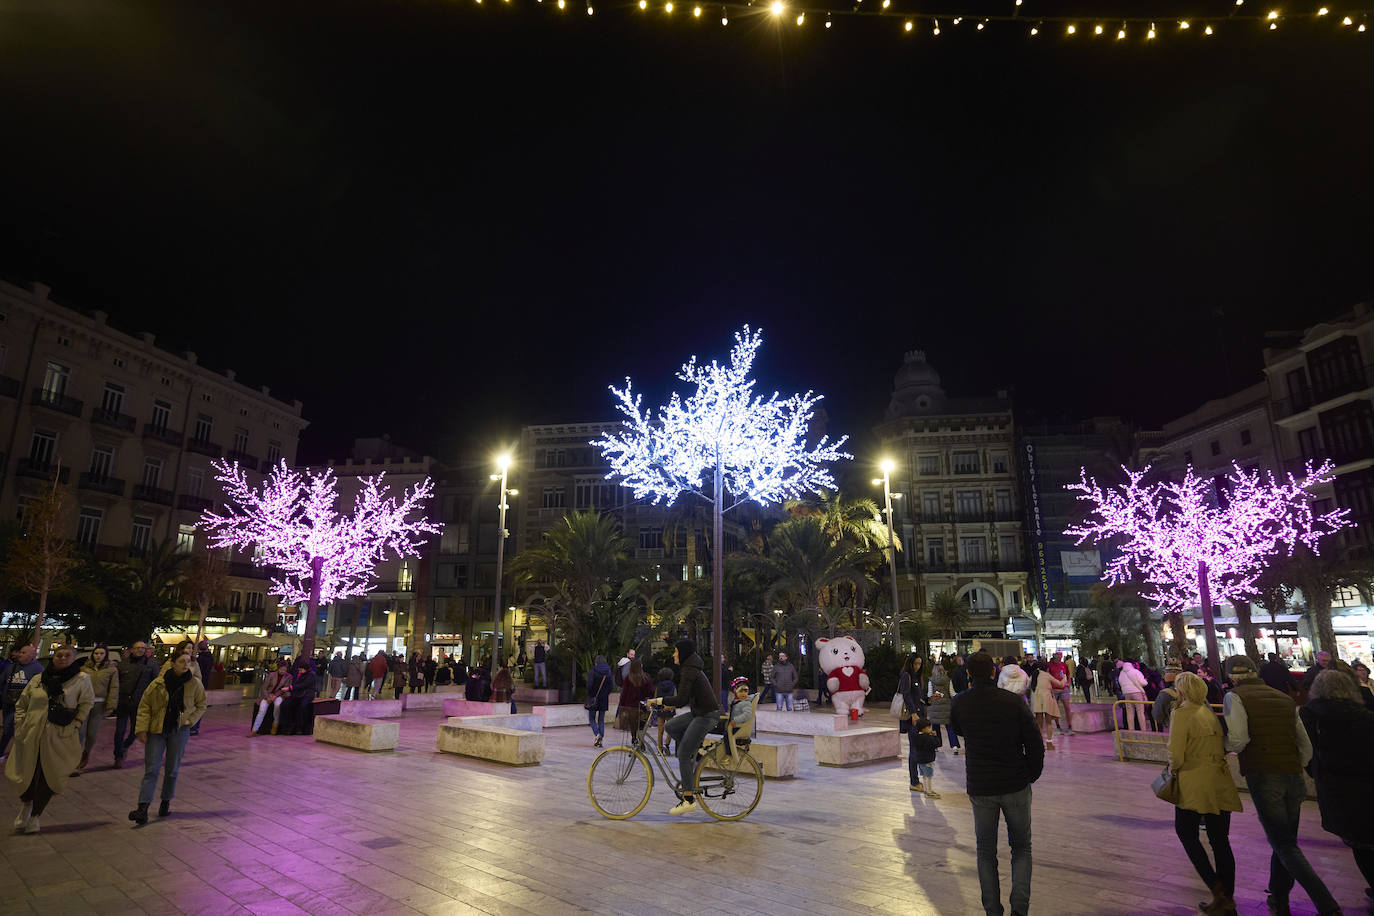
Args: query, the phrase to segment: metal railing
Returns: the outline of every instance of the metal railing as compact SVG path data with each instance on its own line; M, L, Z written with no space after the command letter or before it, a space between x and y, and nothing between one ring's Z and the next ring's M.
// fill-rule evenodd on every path
M172 505L173 495L172 490L141 484L133 486L132 499L168 506Z
M163 425L151 423L144 423L142 438L180 447L183 441L183 434L179 431L170 429Z
M37 406L41 406L74 416L81 416L83 401L67 396L66 394L41 388L37 388L32 391L31 403Z
M122 497L125 487L125 481L108 475L90 472L82 472L78 479L78 489L90 490Z
M1308 388L1297 392L1274 403L1274 414L1276 419L1284 419L1344 395L1374 387L1374 366L1366 365L1335 378L1319 380Z
M136 421L134 417L100 407L92 408L91 422L131 433L135 431Z

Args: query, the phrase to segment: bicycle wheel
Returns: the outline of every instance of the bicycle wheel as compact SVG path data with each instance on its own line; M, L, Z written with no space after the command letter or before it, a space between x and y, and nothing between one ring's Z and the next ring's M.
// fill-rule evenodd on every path
M706 756L698 764L694 779L698 804L712 817L722 820L738 820L749 814L761 799L764 781L761 765L747 753L741 753L731 760L721 753L718 759L714 753Z
M590 800L598 812L608 819L627 819L639 813L648 802L653 786L653 773L648 761L636 750L627 746L617 746L605 750L596 757L588 772L587 787Z

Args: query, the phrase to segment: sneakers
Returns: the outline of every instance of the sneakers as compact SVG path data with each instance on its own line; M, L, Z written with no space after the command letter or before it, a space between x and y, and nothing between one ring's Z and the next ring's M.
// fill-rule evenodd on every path
M32 817L32 802L27 802L22 804L18 814L13 823L16 832L23 832L28 825Z
M597 748L602 747L602 737L598 735L595 739L593 746Z
M30 817L30 818L22 833L29 835L40 833L40 825L38 817Z
M926 797L932 799L940 799L941 797L940 793L928 788L925 792Z
M685 814L698 809L698 804L694 798L683 798L679 803L669 810L668 814L676 816Z
M953 753L956 757L960 755L960 747L957 746L953 748Z
M1054 744L1052 740L1047 740L1045 743L1045 749L1054 749Z

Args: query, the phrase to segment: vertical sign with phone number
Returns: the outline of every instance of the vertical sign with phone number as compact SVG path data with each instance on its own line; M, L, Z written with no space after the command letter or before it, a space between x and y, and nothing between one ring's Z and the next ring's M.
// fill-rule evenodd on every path
M1040 595L1040 603L1043 613L1047 613L1050 606L1050 593L1044 529L1043 510L1039 488L1035 446L1027 442L1025 449L1027 495L1032 541L1034 579Z

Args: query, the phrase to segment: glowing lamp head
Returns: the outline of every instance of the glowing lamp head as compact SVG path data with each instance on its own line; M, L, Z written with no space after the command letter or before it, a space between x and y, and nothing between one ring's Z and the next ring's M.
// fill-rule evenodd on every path
M1186 20L1181 20L1178 27L1182 30L1188 30L1190 27L1190 23Z
M775 0L771 5L770 10L774 16L781 16L785 8L781 0Z
M700 6L695 6L693 9L693 16L699 18L702 11Z
M1212 26L1208 25L1204 29L1204 34L1209 36L1214 33Z
M882 9L888 9L891 4L891 0L883 0L882 5Z
M885 474L889 474L894 470L896 466L894 461L890 459L883 459L879 465Z
M721 22L722 26L728 26L729 20L727 15L722 15Z
M647 8L647 0L639 0L638 7L639 5L639 9L644 10Z
M594 9L590 4L586 8L586 12L588 16L594 15Z
M1348 26L1352 25L1351 17L1347 16L1343 18L1342 23L1343 26Z
M1328 7L1322 7L1318 10L1317 15L1322 16L1328 15L1329 11Z
M1267 20L1277 20L1279 17L1279 12L1275 10L1271 10L1267 15Z
M803 12L797 16L795 21L797 26L803 26L805 19L805 13Z
M1072 24L1067 26L1066 32L1068 35L1072 35L1076 33L1076 26Z
M914 28L914 24L911 20L907 20L904 25L904 30L907 32L911 32Z
M1117 39L1120 40L1125 39L1127 34L1125 29L1123 28L1118 31L1117 35Z
M1038 35L1039 29L1036 27L1032 27L1030 30L1030 36L1034 36Z
M669 2L665 3L665 12L671 14L674 8L674 4L669 0Z
M827 14L827 18L824 25L825 29L830 29L833 23L830 18L829 14Z
M1102 25L1095 25L1094 32L1095 35L1099 35L1103 34L1104 29Z
M1152 22L1149 29L1147 32L1147 39L1154 39L1156 36L1156 31L1153 23Z

